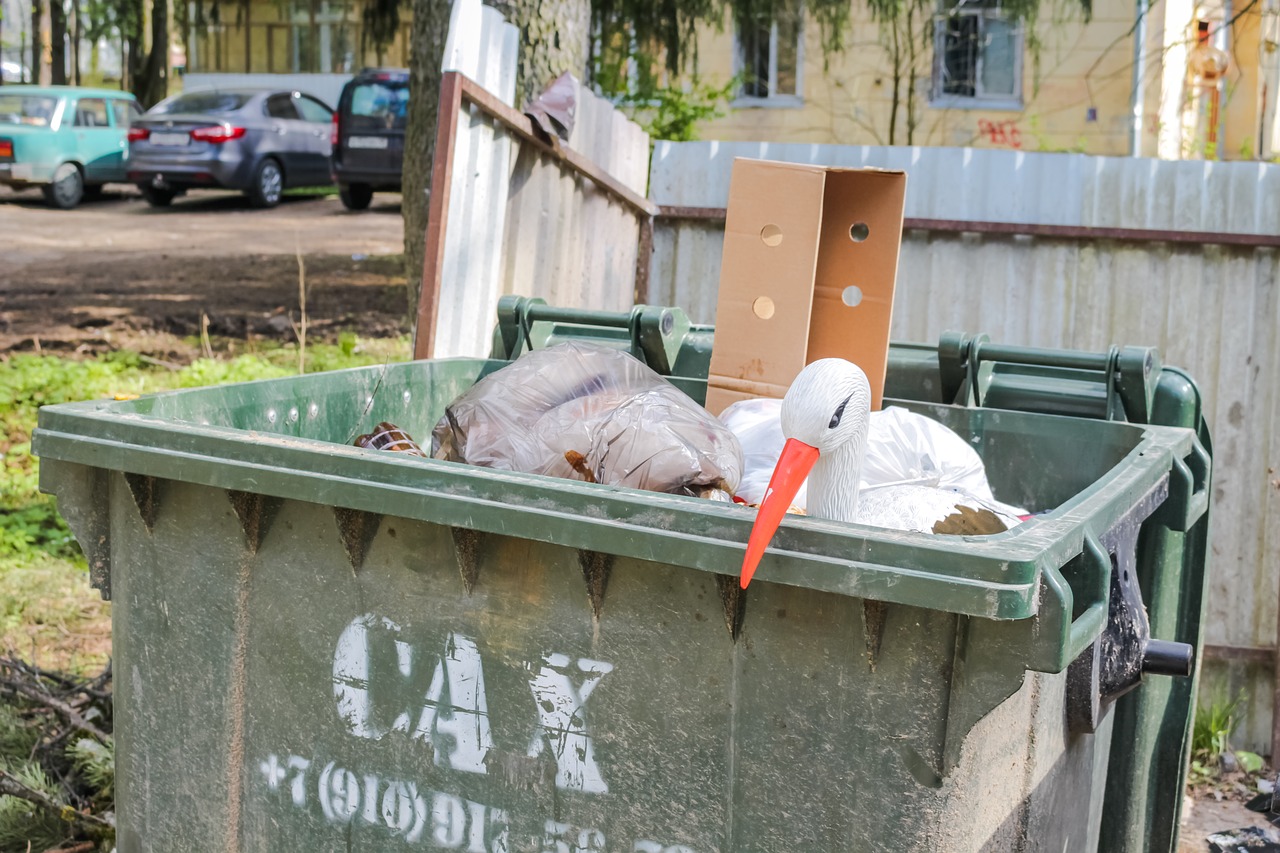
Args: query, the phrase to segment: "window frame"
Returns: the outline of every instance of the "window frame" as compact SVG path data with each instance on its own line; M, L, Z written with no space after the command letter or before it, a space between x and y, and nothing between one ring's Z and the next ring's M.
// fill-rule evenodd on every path
M796 2L798 19L796 52L795 93L777 93L778 23L776 18L770 22L769 53L769 78L767 83L770 94L766 96L751 96L739 94L728 104L732 108L767 107L772 108L794 108L804 106L804 84L806 15L803 3ZM735 77L741 74L745 67L741 34L735 22L733 41L733 73Z
M263 100L262 110L265 117L278 121L303 121L294 103L293 92L276 91L269 94ZM288 104L289 109L295 114L291 116L275 115L272 111L276 103Z
M125 98L111 98L110 103L110 109L115 128L130 128L133 122L141 115L141 111L135 101ZM124 117L124 122L119 121L122 113Z
M360 133L395 132L405 132L407 120L408 81L360 79L354 82L349 91L349 96L344 104L340 99L340 108L343 124L350 127L351 131ZM387 102L389 109L383 112L357 112L356 108L357 98L363 90L373 91L377 88L385 89L390 96L394 98L394 104L390 98ZM407 112L401 113L398 107L403 104Z
M945 9L946 0L942 0L939 10L934 17L932 76L930 88L929 106L933 108L1005 111L1021 111L1025 108L1023 78L1025 50L1025 24L1000 7L998 0L991 6L961 0ZM982 91L983 45L978 46L974 63L974 95L969 96L943 92L943 73L946 51L946 30L948 22L956 16L975 17L979 42L984 38L986 20L998 20L1009 24L1015 42L1013 76L1016 91L1011 95L986 93Z
M98 96L81 96L77 98L71 126L75 128L92 130L103 129L109 129L113 127L113 120L112 111L108 103L109 98ZM104 121L100 124L96 122L92 124L82 124L80 120L83 108L88 104L100 104Z
M301 120L313 124L329 124L332 120L332 116L334 111L317 98L304 93L295 91L293 97L295 108ZM312 104L326 116L322 119L309 119L298 104L307 103Z

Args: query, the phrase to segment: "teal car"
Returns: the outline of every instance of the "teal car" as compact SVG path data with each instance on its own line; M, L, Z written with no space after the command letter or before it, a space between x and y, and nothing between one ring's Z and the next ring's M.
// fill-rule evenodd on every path
M39 186L49 204L62 209L74 208L84 196L98 193L104 183L126 182L129 126L141 112L133 95L120 91L64 86L6 85L0 89L0 183L20 190Z

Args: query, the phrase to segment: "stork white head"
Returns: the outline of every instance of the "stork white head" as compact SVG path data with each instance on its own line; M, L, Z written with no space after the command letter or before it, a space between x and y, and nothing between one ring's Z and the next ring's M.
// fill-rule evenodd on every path
M869 383L862 369L843 359L829 358L816 361L802 370L785 395L781 411L782 431L787 440L767 489L750 536L740 579L741 586L746 589L764 552L801 485L812 470L809 497L810 515L852 522L857 503L859 474L867 436L871 396Z

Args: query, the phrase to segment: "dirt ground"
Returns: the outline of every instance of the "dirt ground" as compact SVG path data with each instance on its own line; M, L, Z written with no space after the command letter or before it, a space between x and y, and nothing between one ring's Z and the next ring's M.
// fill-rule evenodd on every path
M1177 853L1204 853L1209 849L1206 837L1212 833L1252 826L1266 828L1271 827L1261 814L1246 809L1241 801L1230 795L1219 801L1207 791L1200 791L1197 796L1184 798L1181 829Z
M156 358L186 360L194 354L203 327L213 337L294 339L293 324L300 318L298 253L302 256L305 276L309 340L331 341L346 329L368 337L406 333L400 198L397 194L376 195L370 211L348 213L335 196L288 197L274 210L252 210L240 194L202 191L177 199L169 209L152 209L130 188L110 188L104 198L65 212L47 207L38 193L0 190L0 351L90 352L130 348Z

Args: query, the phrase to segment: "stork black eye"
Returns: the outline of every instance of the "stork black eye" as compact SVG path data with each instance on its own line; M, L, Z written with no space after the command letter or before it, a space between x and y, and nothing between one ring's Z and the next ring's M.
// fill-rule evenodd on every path
M837 408L834 413L829 423L828 428L834 428L838 426L847 405L853 394L845 398Z

